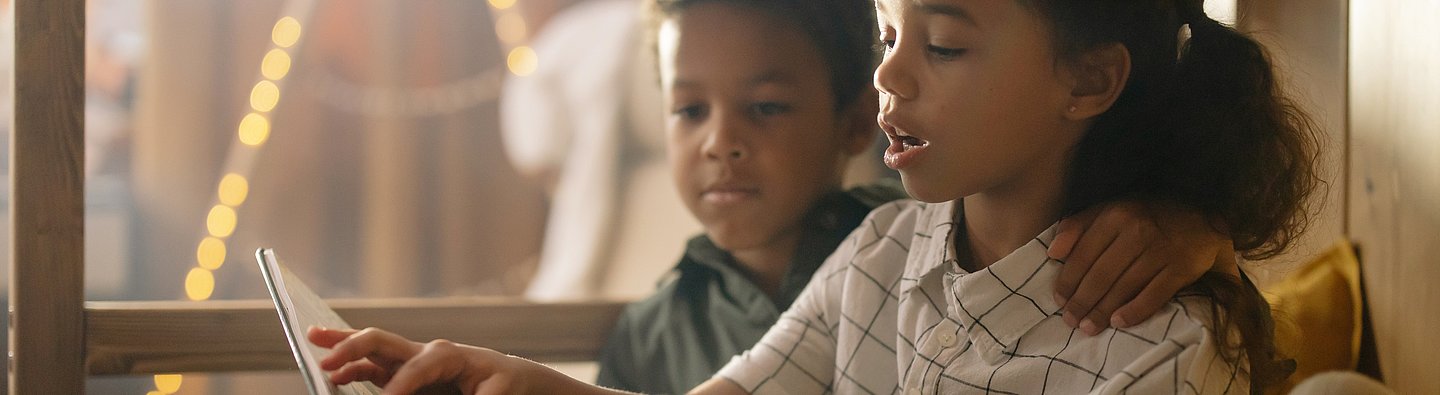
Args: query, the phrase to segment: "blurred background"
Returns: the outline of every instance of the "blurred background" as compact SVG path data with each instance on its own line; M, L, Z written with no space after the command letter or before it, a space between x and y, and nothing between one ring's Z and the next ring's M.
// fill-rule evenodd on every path
M257 247L274 247L292 269L323 297L339 298L486 296L528 297L537 300L632 299L647 295L699 228L674 195L665 163L656 76L637 18L638 0L89 0L87 17L86 134L86 300L207 300L268 298L252 255ZM1409 52L1386 46L1395 39L1380 22L1404 13L1402 5L1351 5L1344 0L1207 1L1210 15L1254 33L1273 48L1289 88L1325 130L1324 176L1332 185L1311 205L1317 221L1299 249L1266 267L1259 277L1267 283L1340 237L1379 236L1390 261L1427 237L1391 238L1378 219L1405 217L1401 196L1426 196L1440 181L1403 184L1385 149L1366 148L1366 138L1392 139L1384 108L1347 118L1354 97L1349 84L1361 71L1384 75L1386 55ZM97 394L200 394L299 393L299 375L293 372L92 377L86 391ZM10 87L13 23L8 0L0 0L0 86ZM1393 336L1381 336L1381 351L1419 335L1392 313L1377 317ZM893 176L879 164L878 150L853 164L851 184ZM0 175L8 176L10 95L0 95ZM8 255L9 213L6 182L0 188L0 254ZM1380 295L1381 303L1400 301L1424 284L1411 283L1391 296ZM1399 278L1401 266L1379 268L1382 278ZM1369 53L1382 61L1353 62L1355 55ZM1385 132L1364 132L1378 123Z

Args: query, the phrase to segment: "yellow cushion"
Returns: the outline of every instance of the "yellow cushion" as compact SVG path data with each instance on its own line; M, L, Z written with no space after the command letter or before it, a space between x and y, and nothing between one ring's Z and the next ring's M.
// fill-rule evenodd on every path
M1282 354L1296 360L1296 372L1288 378L1280 393L1285 393L1296 384L1317 373L1336 370L1354 370L1357 366L1361 344L1363 303L1361 292L1359 261L1349 240L1341 240L1313 260L1302 265L1284 279L1267 290L1266 295L1274 311L1277 344Z

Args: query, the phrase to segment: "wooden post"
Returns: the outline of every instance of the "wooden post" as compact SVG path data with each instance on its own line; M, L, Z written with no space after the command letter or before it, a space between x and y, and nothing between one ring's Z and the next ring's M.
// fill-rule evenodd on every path
M12 242L10 298L10 359L9 389L12 394L84 394L83 255L84 62L85 0L14 0L15 35L14 100L11 149L12 167L11 190Z

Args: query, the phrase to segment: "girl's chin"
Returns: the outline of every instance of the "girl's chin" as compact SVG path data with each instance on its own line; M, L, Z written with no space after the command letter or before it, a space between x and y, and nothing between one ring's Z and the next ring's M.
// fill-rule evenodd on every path
M916 200L929 203L940 203L955 200L961 198L961 194L946 190L935 188L929 183L919 177L907 176L902 172L902 181L906 191L909 196Z

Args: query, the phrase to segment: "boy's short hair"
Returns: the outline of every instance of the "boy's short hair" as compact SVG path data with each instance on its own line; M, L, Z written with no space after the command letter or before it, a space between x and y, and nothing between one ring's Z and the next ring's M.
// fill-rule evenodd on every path
M653 40L661 23L667 18L677 14L692 6L713 2L731 4L755 9L775 16L800 28L820 51L829 70L831 87L834 93L836 109L841 109L851 105L869 89L875 64L876 54L874 43L877 32L873 3L869 0L647 0L646 12L649 20L649 35Z

